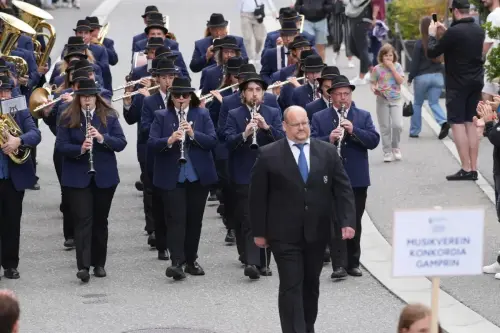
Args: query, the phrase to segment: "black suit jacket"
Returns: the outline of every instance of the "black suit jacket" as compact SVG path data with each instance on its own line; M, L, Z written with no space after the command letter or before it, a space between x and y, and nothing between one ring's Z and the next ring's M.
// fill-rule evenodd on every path
M285 138L260 148L258 158L252 170L249 198L251 224L254 237L265 237L268 241L275 241L289 243L325 241L330 237L333 213L341 227L355 227L355 208L354 197L350 182L339 157L333 145L311 138L310 155L310 169L307 183L304 183L287 139Z

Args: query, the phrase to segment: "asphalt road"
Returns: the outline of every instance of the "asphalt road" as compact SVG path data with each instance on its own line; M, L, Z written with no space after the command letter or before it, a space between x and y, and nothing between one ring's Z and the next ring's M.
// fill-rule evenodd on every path
M107 269L108 277L104 279L92 278L89 284L82 285L76 277L75 252L63 249L62 217L59 211L60 196L59 187L52 163L54 137L45 125L41 125L43 141L39 148L38 168L41 190L26 192L22 225L20 280L0 280L0 287L13 289L19 296L22 308L22 332L118 333L139 330L143 332L213 332L218 333L247 332L275 333L280 331L277 304L278 277L274 266L274 276L251 282L243 274L235 248L223 245L225 231L213 205L206 209L199 261L208 274L203 277L189 277L185 282L175 283L164 276L167 263L156 260L156 251L150 251L143 233L144 221L141 196L133 185L139 174L135 148L136 126L129 126L121 119L129 144L125 151L118 155L121 183L116 193L110 217L110 233ZM326 266L321 279L320 311L316 326L317 332L394 332L402 303L365 271L365 277L334 283L329 278L332 269ZM417 168L426 172L416 178L413 163L405 162L388 166L381 163L380 151L372 155L374 185L370 192L368 210L382 230L389 231L391 209L407 204L425 206L429 204L423 198L433 198L438 201L443 190L432 183L442 181L442 170L455 169L452 158L443 151L438 141L422 138L432 149L414 150ZM156 1L147 2L158 6L162 12L170 16L170 29L177 35L186 63L190 60L195 40L201 38L207 20L212 12L221 12L232 21L231 33L240 35L238 8L223 0ZM115 87L120 84L130 68L130 39L144 28L141 16L145 5L135 0L122 0L111 12L108 19L111 24L109 37L114 39L120 62L112 70ZM52 12L58 37L52 56L56 59L77 21L92 13L101 2L94 0L82 1L82 9L60 9ZM461 198L470 192L472 198L481 197L474 185L460 184L454 189L447 184L452 198ZM361 87L355 95L359 104L373 111L373 99ZM433 166L432 157L444 159L447 168ZM462 280L443 282L455 288ZM466 289L477 287L475 281L470 281ZM410 155L410 148L404 144L403 153ZM199 74L192 76L195 86L199 81ZM487 290L489 281L485 280L480 287ZM121 111L121 104L117 103L116 108ZM354 71L345 71L352 77Z

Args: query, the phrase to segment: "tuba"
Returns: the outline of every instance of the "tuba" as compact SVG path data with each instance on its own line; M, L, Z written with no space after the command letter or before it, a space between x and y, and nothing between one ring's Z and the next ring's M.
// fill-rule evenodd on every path
M15 48L19 38L23 32L33 36L37 32L25 22L11 15L4 13L0 13L0 18L3 22L3 29L0 35L0 55L7 61L14 63L19 77L25 76L28 72L28 66L26 61L21 57L9 55Z
M6 113L4 114L0 113L0 146L6 143L8 138L3 134L6 132L10 133L13 137L18 137L22 135L22 131L10 113ZM16 164L23 164L30 158L31 149L26 147L20 147L14 152L9 155L10 159Z
M52 15L45 11L29 3L17 0L13 0L12 4L21 10L20 11L19 15L21 19L34 29L35 33L32 37L36 61L38 66L44 66L48 61L51 51L54 46L56 38L56 32L54 26L53 26L45 21L53 19ZM37 36L42 36L43 38L47 38L47 43L44 51L43 52L41 43L37 40ZM43 33L44 29L48 31L48 33Z

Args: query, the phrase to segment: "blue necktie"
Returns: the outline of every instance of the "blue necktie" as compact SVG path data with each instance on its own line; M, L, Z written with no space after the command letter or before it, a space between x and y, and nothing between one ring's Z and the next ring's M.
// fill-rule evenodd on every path
M305 155L304 150L305 143L301 144L294 144L300 151L300 152L298 160L298 165L300 173L305 183L306 181L307 183L308 175L308 171L309 173L307 162Z

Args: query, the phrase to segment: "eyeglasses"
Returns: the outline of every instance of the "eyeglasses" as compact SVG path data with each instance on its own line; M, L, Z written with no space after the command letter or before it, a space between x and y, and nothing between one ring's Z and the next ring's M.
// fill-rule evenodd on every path
M347 97L351 95L351 92L337 92L332 94L335 96L338 97Z
M189 98L190 94L191 93L181 93L183 94L176 93L172 93L173 98L178 99L182 98L181 97L181 96L185 99Z

